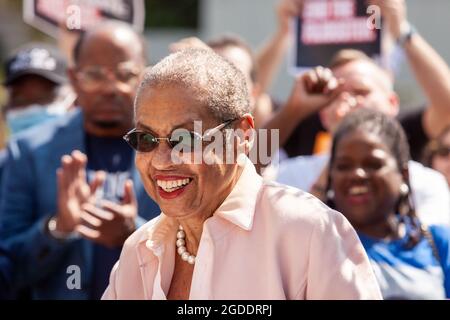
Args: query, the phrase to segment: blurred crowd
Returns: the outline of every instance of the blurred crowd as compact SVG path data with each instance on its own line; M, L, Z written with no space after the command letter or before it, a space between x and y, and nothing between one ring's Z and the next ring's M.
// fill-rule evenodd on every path
M287 52L293 35L291 20L302 15L303 0L279 0L275 12L279 22L271 37L255 50L241 36L227 33L213 39L186 38L170 45L167 54L192 47L212 50L235 66L245 77L256 129L279 129L279 150L271 150L272 164L256 166L264 178L307 191L344 215L355 229L368 255L385 299L450 299L450 108L450 70L446 62L408 21L406 1L402 0L372 0L381 10L384 28L396 48L403 51L412 72L427 99L421 108L401 108L399 97L394 91L395 73L362 52L351 48L338 51L327 65L317 66L297 76L289 96L283 101L274 100L268 92ZM7 136L4 147L0 152L0 299L99 299L106 288L111 269L119 257L123 243L137 228L160 213L158 206L145 192L134 164L134 152L122 138L134 125L133 103L142 73L148 65L145 39L127 24L109 20L77 36L70 61L56 46L40 43L28 43L14 51L4 63L6 76L3 84L9 99L0 112ZM93 193L98 206L85 203Z

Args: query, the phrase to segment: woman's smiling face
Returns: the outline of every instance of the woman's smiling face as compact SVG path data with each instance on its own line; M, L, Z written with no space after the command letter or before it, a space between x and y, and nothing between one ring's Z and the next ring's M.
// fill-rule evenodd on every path
M400 186L404 181L402 173L398 167L396 159L384 142L376 135L358 129L344 135L337 143L334 160L330 168L331 182L331 187L334 191L334 201L337 210L343 213L357 230L361 231L384 221L391 215L395 214L397 204L400 197Z
M211 164L204 163L205 158L209 158L209 162L218 156L211 152L205 152L201 155L202 159L201 163L193 163L194 154L187 152L175 156L172 149L166 141L162 140L155 149L150 152L138 152L136 156L136 164L147 192L159 205L161 209L166 215L174 217L185 217L198 213L211 213L217 208L232 189L237 169L235 165L219 163ZM143 92L136 105L136 129L150 133L157 137L170 137L173 131L177 129L186 129L190 131L195 131L194 121L201 121L203 134L207 129L217 127L220 123L196 97L196 95L187 88L177 85L169 85L155 88L150 87ZM174 162L174 158L179 157Z

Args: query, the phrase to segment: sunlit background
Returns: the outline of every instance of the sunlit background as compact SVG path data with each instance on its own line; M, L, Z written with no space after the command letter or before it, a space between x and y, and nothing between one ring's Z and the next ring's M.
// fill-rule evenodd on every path
M277 0L147 0L145 12L145 35L149 42L149 61L154 64L167 54L169 44L175 41L188 36L197 36L204 40L226 33L232 33L240 35L256 50L276 28L276 20L275 7ZM447 37L450 30L450 0L407 0L409 20L446 61L450 63L450 42ZM12 0L0 0L0 57L3 62L8 53L15 48L32 40L55 42L55 40L24 23L22 17L22 1ZM400 95L402 107L415 108L421 106L425 99L403 60L396 83L396 90ZM282 100L286 99L291 89L292 77L287 71L287 60L277 76L269 92L276 98ZM0 89L0 105L4 103L5 97L4 91ZM3 79L3 70L0 70L0 80Z

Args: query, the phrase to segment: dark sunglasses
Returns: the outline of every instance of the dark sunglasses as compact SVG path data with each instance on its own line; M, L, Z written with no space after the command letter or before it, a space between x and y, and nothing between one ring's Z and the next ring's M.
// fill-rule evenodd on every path
M150 133L136 129L133 129L122 138L135 150L139 152L151 152L156 148L161 141L167 141L171 149L180 144L183 150L194 151L196 145L207 138L211 137L213 134L222 129L237 119L229 120L212 129L208 130L207 134L203 135L196 132L185 130L187 129L178 129L171 133L171 137L157 137Z

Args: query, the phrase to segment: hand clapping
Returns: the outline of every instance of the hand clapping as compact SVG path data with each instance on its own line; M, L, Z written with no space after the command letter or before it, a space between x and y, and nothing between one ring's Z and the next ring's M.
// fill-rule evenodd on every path
M137 215L137 204L133 189L132 181L128 180L125 184L124 197L122 203L118 204L104 200L98 201L95 196L97 189L102 186L105 179L105 173L100 171L96 173L92 182L88 185L86 177L86 169L87 159L84 154L76 150L70 155L62 156L61 165L57 172L58 196L57 200L58 212L56 216L56 230L65 233L76 231L82 236L97 243L110 247L116 247L122 245L128 236L134 231L135 227L134 220ZM100 202L100 207L95 205Z

